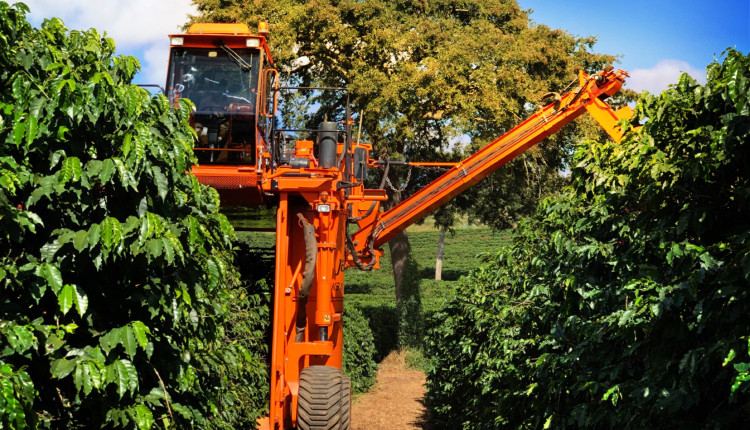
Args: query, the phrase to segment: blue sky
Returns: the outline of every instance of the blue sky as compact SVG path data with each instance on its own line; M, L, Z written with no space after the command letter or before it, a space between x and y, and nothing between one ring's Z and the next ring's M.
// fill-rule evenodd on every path
M750 0L625 0L613 3L577 0L518 0L519 5L524 9L532 9L531 18L535 23L563 29L576 36L598 36L598 41L594 48L596 52L621 55L620 63L615 65L630 72L632 77L626 85L637 90L661 91L676 80L681 71L687 72L700 81L705 79L705 67L728 47L735 47L747 55L750 51ZM190 0L23 0L31 8L30 21L38 26L44 18L60 16L70 29L97 28L115 39L119 53L139 57L143 71L136 79L138 83L152 83L164 85L168 48L167 34L179 32L180 26L186 22L188 14L195 12Z
M680 71L685 71L703 83L705 79L705 68L728 47L734 47L747 55L750 50L750 0L624 0L610 3L575 0L518 0L519 5L524 9L534 10L529 17L536 23L564 29L576 36L598 36L598 41L594 48L596 52L620 55L620 63L615 65L630 72L632 77L628 86L649 90L653 92L665 89L668 83L675 83Z

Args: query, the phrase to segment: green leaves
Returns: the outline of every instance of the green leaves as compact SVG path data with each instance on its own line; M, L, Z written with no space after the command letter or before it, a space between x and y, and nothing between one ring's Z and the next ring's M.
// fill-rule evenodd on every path
M99 226L100 228L100 242L105 249L111 251L117 246L119 246L122 239L122 228L120 223L117 219L110 217L106 217Z
M73 379L77 390L85 395L91 394L94 390L99 391L104 387L106 380L104 377L102 363L91 360L93 361L84 361L76 366Z
M750 363L744 362L733 364L734 369L737 373L731 387L731 392L734 396L741 387L743 388L739 392L748 392L747 384L742 385L750 380ZM732 363L737 356L737 352L733 349L731 349L726 356L722 365L724 367ZM750 340L748 340L747 347L747 354L750 355Z
M133 393L138 387L138 376L136 370L131 361L125 360L118 360L106 367L106 377L108 381L112 381L116 386L117 392L121 399L128 392Z
M34 328L28 325L24 326L15 324L11 322L0 322L0 329L5 333L7 345L13 351L20 354L25 354L30 350L37 347L38 343L38 339L34 333Z
M428 400L440 428L479 428L490 422L497 428L537 428L543 423L550 428L679 428L730 428L744 425L748 417L736 407L747 402L749 367L736 351L745 350L750 329L750 288L746 288L750 231L750 163L750 128L735 125L750 123L750 117L738 118L736 110L750 95L731 90L750 76L750 58L730 50L724 63L709 66L709 81L703 88L686 76L660 96L645 95L636 107L640 121L645 122L641 134L628 136L621 144L589 142L578 146L570 187L541 203L535 215L516 228L514 241L468 278L452 302L435 318L439 322L428 339L428 355L435 357L433 371L428 375Z
M160 196L162 200L166 199L169 188L169 183L166 176L162 173L160 168L155 165L152 169L154 181L158 191L158 195Z
M152 413L146 405L140 404L134 407L133 419L135 423L139 430L151 430L155 422Z
M0 316L0 428L152 428L158 416L162 426L173 428L219 427L203 417L219 415L216 404L228 407L226 375L242 375L263 388L268 382L259 352L250 352L222 339L231 303L239 301L227 288L240 288L231 265L231 226L218 211L218 196L184 173L190 169L194 134L189 124L189 110L172 110L165 97L156 97L129 83L138 69L137 59L114 56L114 43L93 30L69 32L58 18L48 19L37 30L25 21L25 5L0 2L0 143L0 255ZM249 413L233 415L222 428L241 428L261 410L266 398ZM218 269L210 280L204 271L208 257ZM181 404L186 414L170 413L168 403ZM156 389L161 391L161 401L144 400ZM258 312L248 305L249 320L256 321ZM182 361L185 352L193 358Z
M217 286L220 279L221 279L223 270L224 269L220 260L219 260L214 257L209 257L206 261L206 274L207 272L209 286L213 288Z
M344 324L345 328L344 335L343 358L342 369L345 374L351 378L352 390L355 394L366 392L375 383L376 373L378 367L374 359L376 352L373 335L366 317L357 309L353 307L347 307L344 316Z
M58 296L58 301L60 309L64 316L74 305L80 317L84 316L88 306L88 299L85 293L82 289L75 285L66 284Z
M127 394L135 394L139 385L137 370L131 361L123 359L116 360L110 364L105 365L104 358L97 348L88 349L76 352L75 357L71 359L64 358L53 361L50 369L53 376L58 379L62 379L72 375L73 381L77 392L86 396L95 393L100 393L109 386L113 386L120 399Z
M43 278L47 281L47 284L51 289L54 294L58 294L59 290L63 285L62 275L57 267L51 264L47 263L43 263L35 268L35 273L36 275Z
M122 345L126 354L132 359L134 359L138 346L150 356L149 349L149 341L148 336L151 333L149 328L143 323L139 321L135 321L129 325L110 330L107 334L99 338L99 344L106 355L109 354L112 349L118 345Z
M32 407L34 396L34 386L28 373L23 370L17 370L7 363L0 361L0 424L4 427L20 429L26 428L26 420L29 415L33 413Z
M75 360L71 360L64 358L63 358L52 361L50 368L51 373L54 378L60 379L64 378L73 372L75 368L76 364Z
M79 181L81 177L82 173L82 168L80 160L76 157L67 157L63 162L60 170L58 174L58 181L60 184L64 184L69 181Z

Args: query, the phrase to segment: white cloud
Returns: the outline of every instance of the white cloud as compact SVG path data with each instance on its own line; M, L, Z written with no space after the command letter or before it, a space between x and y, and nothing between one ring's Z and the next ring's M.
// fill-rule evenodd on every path
M626 87L638 91L648 91L654 94L658 94L667 89L669 85L677 83L680 75L685 72L700 83L705 85L706 79L706 75L705 71L697 68L684 61L670 59L662 60L653 67L649 69L635 69L630 72L631 77L627 80Z
M138 55L141 61L142 71L137 81L147 83L157 83L163 85L166 74L168 43L167 35L171 33L182 33L181 28L187 21L187 15L197 13L191 0L23 0L30 8L29 20L35 25L39 25L45 18L58 17L62 19L68 29L82 30L95 28L101 33L105 32L116 41L118 53L128 55Z
M166 41L167 33L178 33L187 20L187 14L196 12L190 0L66 0L26 0L25 2L31 9L30 19L40 22L43 18L61 17L69 29L84 29L95 28L100 31L107 31L109 37L114 38L120 47L128 48L134 45L150 44L156 41Z
M163 86L165 83L167 72L167 63L169 52L169 47L168 43L161 43L152 45L144 51L141 60L141 72L139 82L151 84L157 84Z

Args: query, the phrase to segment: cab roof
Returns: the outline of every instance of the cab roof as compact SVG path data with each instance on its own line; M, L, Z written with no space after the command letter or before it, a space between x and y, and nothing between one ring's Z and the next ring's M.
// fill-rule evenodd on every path
M241 23L196 23L191 25L185 34L169 34L171 40L176 37L184 39L182 46L189 47L214 47L218 36L226 45L232 48L242 48L247 46L247 39L259 39L259 47L264 50L269 61L273 62L269 47L266 38L263 36L252 34L247 24Z
M244 35L251 35L249 27L243 23L195 23L190 26L186 34L221 34Z

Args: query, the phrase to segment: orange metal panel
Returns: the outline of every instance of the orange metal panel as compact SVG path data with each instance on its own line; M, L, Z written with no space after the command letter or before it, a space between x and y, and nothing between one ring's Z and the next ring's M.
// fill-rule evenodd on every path
M343 310L343 270L346 251L343 230L346 225L346 213L340 200L343 196L330 178L281 178L277 222L276 265L274 292L274 315L271 366L271 401L269 418L273 429L293 426L296 421L296 406L300 371L310 365L324 365L342 368L343 331L341 314ZM305 260L305 243L303 230L297 218L298 213L303 214L306 220L316 228L317 260L314 277L306 305L306 327L304 333L304 342L295 342L295 329L299 303L298 299L302 276L300 272ZM331 212L320 212L313 210L320 201L321 194L325 195L326 203L331 206ZM302 192L298 189L306 184L312 186L317 191ZM327 329L327 339L321 339L321 328Z
M222 205L242 205L249 206L258 205L263 202L263 194L258 182L258 174L252 168L248 170L247 166L231 166L212 165L208 166L193 166L191 173L203 184L213 187L219 192Z
M245 35L250 35L250 29L246 24L242 23L195 23L190 26L186 34L222 34Z
M243 48L247 48L247 39L260 39L260 49L263 49L269 61L273 62L270 49L265 38L261 36L257 36L248 34L243 35L225 34L218 35L214 34L169 34L170 40L174 37L183 37L183 45L176 45L176 47L216 48L215 40L220 39L227 46L234 49Z

